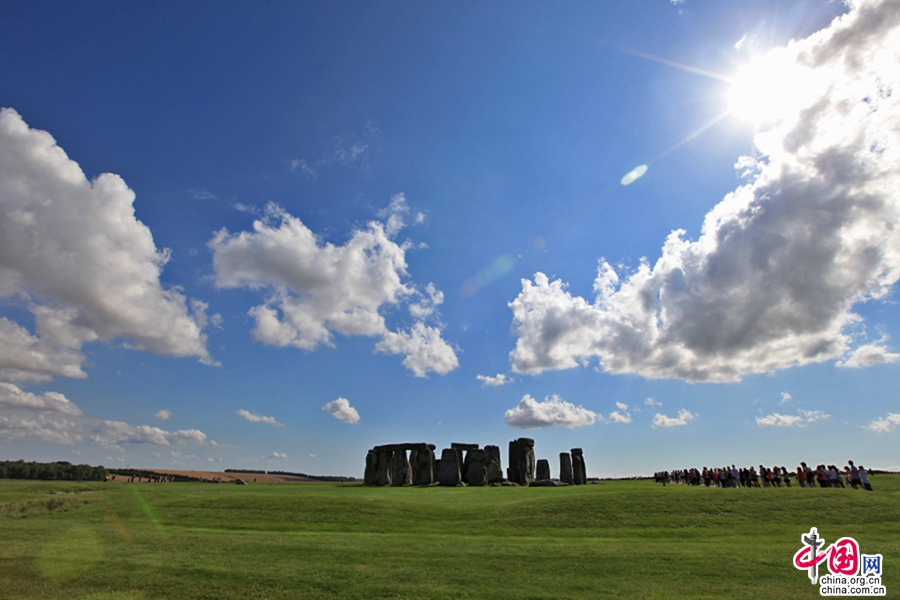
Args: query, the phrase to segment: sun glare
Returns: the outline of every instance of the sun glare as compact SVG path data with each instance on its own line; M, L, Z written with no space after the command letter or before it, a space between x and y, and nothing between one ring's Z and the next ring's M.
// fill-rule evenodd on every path
M804 107L814 92L809 70L799 65L789 57L778 53L771 53L754 60L740 70L731 80L731 88L729 94L729 108L732 114L757 126L783 120Z

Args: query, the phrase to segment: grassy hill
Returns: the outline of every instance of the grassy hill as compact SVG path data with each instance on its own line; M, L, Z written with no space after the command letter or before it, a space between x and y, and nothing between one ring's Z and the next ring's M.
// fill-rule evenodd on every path
M873 477L874 493L845 489L716 489L661 486L648 481L609 482L569 488L366 488L355 484L296 485L124 484L0 481L0 600L26 598L129 599L156 598L411 598L502 598L818 598L818 589L790 563L802 535L815 525L828 544L845 535L856 538L863 553L884 555L887 596L900 597L900 475Z

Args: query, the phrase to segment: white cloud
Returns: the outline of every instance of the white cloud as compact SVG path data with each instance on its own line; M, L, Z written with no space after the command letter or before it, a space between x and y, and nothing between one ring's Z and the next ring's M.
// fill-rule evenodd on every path
M47 381L57 375L83 379L87 377L81 367L85 359L84 355L76 349L57 344L45 337L40 338L32 335L24 328L5 318L0 318L0 381L17 382L38 382Z
M172 432L145 425L132 426L120 421L102 420L84 415L80 409L59 392L45 392L39 395L24 391L12 384L0 382L0 440L35 438L53 443L70 445L87 439L104 447L121 450L121 444L146 443L160 445L202 443L206 437L204 433L194 428Z
M792 399L792 397L787 391L781 393L781 402L782 404L786 403Z
M249 313L257 322L252 334L256 340L266 344L314 350L320 345L334 346L334 333L346 335L382 336L375 350L392 354L408 354L404 364L420 377L431 370L443 374L457 367L455 352L441 337L438 329L424 325L421 319L432 313L444 296L432 285L426 286L427 298L410 310L419 319L408 333L389 330L381 311L421 295L413 284L406 283L405 249L393 241L392 236L401 228L405 199L398 194L387 209L388 224L372 220L365 229L355 231L343 246L323 242L298 219L273 204L267 206L265 219L254 221L253 231L234 234L222 229L208 244L213 251L217 286L221 288L247 287L267 292L266 302L251 309Z
M609 423L623 423L625 424L633 422L631 416L626 412L613 411L609 417Z
M421 322L417 322L408 332L402 331L398 332L386 331L381 341L376 344L375 350L387 354L405 354L406 358L401 362L417 377L426 377L428 372L432 371L443 375L457 368L458 360L453 348L441 337L439 329L425 325Z
M689 421L693 419L697 416L685 409L681 409L678 414L678 418L669 417L657 412L652 422L654 427L663 427L684 426Z
M830 418L830 415L826 414L821 411L811 411L800 409L797 415L785 415L775 412L764 417L757 417L756 422L758 426L795 427L801 427L814 422Z
M0 299L15 296L26 299L35 318L36 337L8 319L0 319L0 336L10 344L0 344L0 375L8 381L41 381L55 375L83 377L81 346L90 341L125 338L135 347L173 356L194 356L211 363L198 315L189 311L186 298L175 288L164 288L159 277L169 257L168 250L157 250L150 230L134 217L134 194L119 176L106 173L89 182L77 163L69 159L48 132L30 129L17 112L9 108L0 110Z
M494 376L476 375L476 378L481 381L483 386L491 386L493 387L505 385L513 382L514 380L506 375L501 373Z
M55 413L77 416L82 414L80 409L71 402L62 394L55 392L46 392L40 396L24 391L12 384L0 382L0 407L10 409L24 409L42 412Z
M648 397L644 402L645 405L653 407L661 407L663 404L660 402L655 400L651 397Z
M155 416L158 419L163 420L167 420L171 417L173 413L171 411L163 409L163 410L158 411Z
M433 314L438 306L444 302L444 293L436 289L433 283L426 284L425 292L426 296L416 303L409 304L409 312L414 318L423 319Z
M803 423L803 417L796 415L783 415L779 413L773 413L764 417L757 417L756 422L758 426L767 426L790 427L797 426Z
M276 459L282 459L280 460L287 459L287 458L286 454L277 452L278 451L273 451L273 453L267 458Z
M203 443L207 436L201 431L194 429L169 432L158 428L145 425L133 426L123 422L106 420L95 427L90 440L103 446L115 449L121 449L121 444L151 444L165 446L173 444Z
M30 438L35 438L54 443L70 445L82 441L81 435L77 432L78 426L75 421L50 414L14 414L0 415L0 440L10 440Z
M506 411L504 419L507 426L515 428L526 429L560 426L571 428L593 424L599 415L580 406L576 406L555 395L545 398L544 402L539 402L526 393L521 400L517 407Z
M900 426L900 414L896 413L888 413L886 417L880 417L869 424L866 428L872 431L881 433L888 432L894 429L895 427Z
M561 280L551 281L542 272L523 282L521 294L511 303L517 343L511 355L513 370L525 373L572 368L595 359L609 373L636 373L648 378L676 378L691 381L737 381L744 375L838 359L846 353L851 339L845 330L862 319L851 310L856 303L885 297L900 276L900 237L896 232L900 206L900 97L890 86L900 79L900 3L859 1L851 11L824 30L778 51L782 61L792 61L816 81L818 94L754 140L759 151L749 183L732 192L707 214L698 240L689 241L680 230L669 235L655 264L643 260L634 272L622 278L604 259L599 262L593 303L569 293ZM867 349L855 363L890 357Z
M837 366L847 368L857 368L871 366L876 364L889 363L900 361L900 354L891 352L881 344L876 343L860 346L850 353L847 358L837 363Z
M621 402L616 402L617 410L612 412L609 417L609 423L621 423L626 424L632 422L632 418L628 411L628 405ZM635 412L640 412L636 407Z
M249 422L256 423L262 423L271 425L284 427L285 425L277 421L274 417L268 416L263 416L251 411L241 409L235 412L241 417Z
M340 397L339 398L324 405L323 410L329 413L339 420L352 424L359 422L360 417L356 409L352 407L347 399Z

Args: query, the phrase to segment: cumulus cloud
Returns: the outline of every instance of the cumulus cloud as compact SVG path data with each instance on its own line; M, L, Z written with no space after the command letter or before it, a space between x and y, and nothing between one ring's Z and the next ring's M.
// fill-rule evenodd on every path
M775 412L764 417L757 417L756 422L758 426L795 427L802 427L810 423L829 418L831 416L821 411L811 411L800 409L797 415L785 415Z
M789 402L792 398L792 397L787 391L781 393L781 403L783 404Z
M278 451L273 451L273 453L267 458L274 459L279 459L283 460L287 458L286 454L277 452Z
M653 407L661 407L663 404L660 402L655 400L651 397L648 397L644 402L645 405Z
M123 422L106 420L96 426L91 436L91 440L101 445L114 449L121 449L121 444L150 444L164 446L175 444L201 443L207 438L204 433L196 429L182 430L171 432L147 425L133 426Z
M171 411L163 409L163 410L158 411L155 416L158 419L163 420L167 420L171 417L173 413Z
M526 429L560 426L571 428L593 424L598 416L597 414L580 406L577 407L554 394L540 403L526 393L515 408L506 411L504 419L507 426L515 428Z
M254 222L252 232L231 233L223 229L208 243L213 252L217 287L223 288L245 287L265 292L266 302L249 310L256 323L252 334L257 341L270 345L289 346L312 351L321 345L334 346L334 334L382 337L375 350L391 354L407 354L404 364L420 377L431 371L443 374L457 367L454 349L442 339L439 328L425 325L423 321L444 298L433 285L426 286L424 296L407 278L405 247L397 244L392 238L403 225L402 216L406 209L405 199L399 195L394 197L387 212L387 224L372 220L365 229L356 230L343 246L324 243L298 219L273 204L267 205L265 218ZM417 321L409 331L390 331L381 310L423 297L409 309Z
M80 409L71 402L62 394L55 392L46 392L40 396L24 391L12 384L0 382L0 408L24 409L44 412L57 413L76 416L82 414Z
M248 422L257 423L262 423L271 425L284 427L285 425L277 421L274 417L268 416L263 416L251 411L241 409L235 412L237 414Z
M888 432L894 429L895 427L900 426L900 414L896 413L888 413L886 417L880 417L869 424L866 428L872 431L882 433Z
M106 173L89 182L77 163L69 159L48 132L30 129L17 112L8 108L0 110L0 299L14 296L26 299L35 318L36 336L8 319L0 319L0 373L6 381L43 381L54 375L83 377L81 345L97 340L127 339L130 346L176 356L194 356L211 363L200 321L206 317L189 309L186 297L175 288L165 288L160 281L161 270L169 259L169 250L157 250L150 230L134 216L135 194L118 175Z
M874 343L860 346L848 355L846 359L838 362L837 366L845 368L857 368L871 366L876 364L897 362L900 358L900 354L891 352L886 347L879 343Z
M820 32L776 51L779 64L790 65L812 83L803 101L755 139L758 155L747 159L749 182L730 193L706 215L699 240L690 241L681 230L671 233L654 265L644 259L635 271L621 276L607 261L600 259L592 302L571 294L564 283L540 273L522 283L521 294L511 303L517 344L510 356L514 371L525 373L572 368L596 360L609 373L636 373L648 378L676 378L691 381L737 381L744 375L839 359L852 351L848 328L862 319L852 311L856 303L885 297L900 276L900 238L895 231L900 214L900 96L891 88L900 78L900 3L860 0L851 11ZM851 354L845 365L888 359L891 354L870 349Z
M400 354L407 355L401 363L418 377L426 377L428 372L435 372L442 375L454 370L458 365L458 359L452 346L441 337L439 329L417 322L410 330L397 332L385 331L382 340L376 344L375 351L389 354Z
M0 440L38 439L52 443L69 445L87 440L107 448L122 450L122 444L147 443L161 445L202 443L206 437L203 432L195 429L188 429L171 432L145 425L134 426L119 421L103 420L84 415L82 411L62 394L50 391L39 394L24 391L12 384L0 382Z
M87 378L86 374L81 367L85 359L84 355L77 349L54 343L50 338L34 336L18 324L5 318L0 318L0 381L15 382L41 382L50 380L55 375L77 378Z
M678 417L669 417L657 412L652 422L654 427L664 427L685 426L687 422L695 418L696 415L685 409L681 409L678 414Z
M77 422L50 414L9 414L0 416L0 440L10 440L34 438L53 443L70 445L83 440L81 436L77 431Z
M612 412L608 419L610 423L622 423L626 424L632 422L632 418L628 411L628 405L617 401L616 405L618 410Z
M505 374L498 374L494 376L477 375L476 378L481 381L483 386L491 386L493 387L505 385L513 382L514 380Z
M329 413L339 420L352 424L359 422L360 417L356 409L352 407L347 399L340 397L339 398L324 405L323 410Z

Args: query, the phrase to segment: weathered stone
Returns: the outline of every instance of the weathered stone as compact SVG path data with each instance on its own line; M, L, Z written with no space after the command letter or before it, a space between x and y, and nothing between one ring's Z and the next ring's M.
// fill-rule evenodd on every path
M529 438L520 438L509 443L509 458L510 466L508 472L508 479L521 485L527 485L534 480L534 472L535 464L533 448L534 444L534 440Z
M393 450L382 447L376 447L377 461L377 472L376 485L381 486L391 485L392 479L391 465L393 454Z
M467 450L464 466L465 466L465 477L464 481L469 485L476 486L483 486L488 483L487 476L487 469L484 451L479 449Z
M439 484L442 486L458 486L461 482L461 476L458 452L452 448L443 449L440 461Z
M573 468L571 456L568 452L562 452L560 455L560 481L567 484L572 484L574 481Z
M484 448L488 482L492 484L502 482L503 478L503 472L501 462L500 451L499 446L489 445Z
M538 481L551 480L549 461L546 459L538 459L536 465L536 480Z
M466 457L469 451L480 448L478 444L462 443L451 443L451 448L457 451L458 458L461 471L461 476L463 483L467 479L465 470L466 468Z
M555 487L561 484L550 479L541 479L533 481L528 485L531 487Z
M432 482L436 483L440 481L440 469L441 459L434 459L433 464L432 478Z
M364 485L369 486L373 486L377 484L378 469L377 468L377 460L378 454L373 450L369 450L366 457L366 465L364 477Z
M425 449L411 450L410 455L410 461L412 468L412 483L415 485L429 485L433 482L434 454L431 448L426 447Z
M407 455L406 450L399 446L393 453L391 464L391 486L400 486L412 484L412 470Z
M576 485L582 485L586 483L586 469L583 456L583 452L581 448L573 448L571 450L573 467L573 483Z

